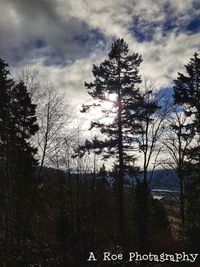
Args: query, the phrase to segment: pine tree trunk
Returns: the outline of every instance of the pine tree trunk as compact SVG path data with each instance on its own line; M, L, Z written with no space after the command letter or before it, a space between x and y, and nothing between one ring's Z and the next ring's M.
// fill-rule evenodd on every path
M180 200L181 204L180 202L181 206L180 208L181 216L181 220L182 228L184 228L184 216L185 218L184 214L185 216L184 211L184 198L183 183L183 179L182 174L179 178L180 182Z
M123 185L124 169L123 152L123 148L122 129L122 106L121 97L120 88L119 86L118 93L118 134L119 140L118 138L119 143L118 144L119 162L119 168L118 187L119 209L118 214L119 232L120 242L123 243L124 231L124 194Z

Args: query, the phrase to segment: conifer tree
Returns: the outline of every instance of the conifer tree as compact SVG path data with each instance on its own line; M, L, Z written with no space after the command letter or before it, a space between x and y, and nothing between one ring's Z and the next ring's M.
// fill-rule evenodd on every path
M26 235L26 227L23 229L23 220L28 219L27 212L32 210L26 206L29 204L30 193L33 193L32 186L36 186L33 176L33 172L32 167L37 163L34 157L36 150L32 147L30 142L31 138L36 132L38 129L35 112L35 105L32 104L27 89L22 82L16 83L11 79L9 77L8 64L4 61L0 59L0 162L1 184L3 185L3 189L7 198L5 198L5 203L9 203L6 211L8 219L7 226L7 230L10 239L16 234L15 239L21 239L23 231Z
M196 133L200 134L200 59L197 53L196 52L192 58L191 58L189 63L186 66L185 64L186 74L178 73L178 78L173 82L175 83L174 88L174 100L175 104L179 104L183 106L183 109L185 113L188 117L191 117L191 122L186 126L190 127L190 129L195 131Z
M102 102L111 101L109 96L115 96L116 100L112 100L113 105L112 109L102 108L102 112L107 116L111 115L112 119L110 123L102 122L91 122L91 129L94 127L98 128L107 138L103 139L100 139L96 137L91 141L86 140L85 145L79 147L79 152L92 149L97 153L102 153L105 159L115 159L115 169L117 169L118 175L117 183L118 193L118 215L119 231L123 236L124 221L123 178L126 171L131 170L135 170L135 161L134 148L136 139L135 134L141 133L141 120L143 119L144 111L144 100L139 91L139 87L141 80L138 69L142 61L142 57L136 53L130 54L127 43L122 39L118 39L113 43L107 59L102 62L99 66L93 65L93 71L94 81L89 83L85 82L85 86L88 90L88 93L92 96L95 101L92 107L101 106ZM92 105L83 105L83 112L87 111Z
M0 59L0 155L1 163L6 156L5 141L3 141L7 138L8 132L9 113L10 103L10 98L9 94L11 89L14 84L13 80L8 77L9 76L9 72L7 69L8 65L4 60Z
M1 156L2 162L6 161L16 167L20 164L21 166L26 162L25 166L31 166L37 162L34 158L36 151L31 145L30 142L31 137L37 132L38 126L36 120L35 110L36 106L32 103L26 87L22 82L16 84L13 80L8 78L10 72L7 70L8 64L1 60L0 61L0 99L1 103L0 108L0 137L1 141L0 145L2 149L1 150Z
M197 236L199 240L200 234L200 230L199 219L200 215L199 210L199 204L200 198L196 196L200 196L200 59L197 53L195 53L186 66L185 64L186 74L178 73L178 77L175 81L174 92L174 103L182 105L184 113L188 118L188 123L184 126L185 128L184 132L189 133L183 137L189 139L194 136L194 141L191 143L191 147L186 150L187 161L184 163L185 169L184 167L185 172L184 175L191 177L185 189L186 209L185 228L187 239L191 241L194 245Z
M192 148L188 151L188 159L192 165L192 169L197 168L196 171L199 172L200 154L200 58L196 52L192 58L191 58L189 63L185 67L186 71L186 75L182 74L183 73L178 73L178 78L173 82L175 83L174 88L174 100L175 104L182 105L184 111L186 115L189 119L187 125L185 125L187 132L190 131L191 135L195 135L196 142Z

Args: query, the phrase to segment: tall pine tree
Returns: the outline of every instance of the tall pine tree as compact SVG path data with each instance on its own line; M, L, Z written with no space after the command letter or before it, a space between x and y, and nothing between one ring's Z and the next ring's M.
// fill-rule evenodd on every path
M200 243L196 241L200 239L200 225L199 221L200 215L199 205L200 197L199 199L200 193L200 59L197 53L195 53L186 66L185 64L186 74L178 73L178 77L175 81L174 90L174 100L175 104L179 104L183 106L183 110L188 118L188 123L184 126L186 131L189 133L189 138L194 137L191 148L188 148L186 152L187 160L184 165L185 167L185 175L189 175L190 179L185 189L186 208L186 212L185 225L186 236L190 244L190 247L195 245L198 249Z
M144 107L144 100L139 91L139 87L141 80L138 69L142 61L142 57L136 53L130 54L127 43L125 43L123 39L118 39L113 43L107 59L102 62L99 66L93 65L93 71L94 81L90 83L85 83L88 92L96 101L93 106L101 106L102 102L109 101L109 96L115 96L117 100L113 100L113 105L112 109L101 108L106 117L111 113L113 119L110 123L102 122L92 122L91 128L96 127L104 134L108 137L100 140L100 139L96 137L91 141L86 140L85 145L79 147L79 151L83 152L88 149L92 149L97 153L102 153L106 159L109 158L115 158L115 168L117 169L118 207L118 215L119 231L123 237L124 227L124 197L123 195L124 175L126 171L135 169L135 157L134 153L135 143L135 134L141 132L141 120L143 119ZM87 111L91 106L87 105L83 105L83 111Z
M33 176L33 165L37 163L34 157L36 151L30 142L32 136L37 132L38 128L36 120L35 110L36 106L31 103L31 100L26 88L22 82L16 84L13 80L9 78L8 64L0 58L0 168L2 189L5 195L4 199L7 210L4 210L7 220L4 232L8 241L14 238L18 240L22 238L22 234L26 232L26 220L29 220L27 212L31 210L29 205L30 198L30 194L33 193L33 186L36 186Z
M188 118L190 118L189 122L185 126L187 131L191 131L191 135L195 134L196 138L195 137L196 142L192 148L188 152L188 158L192 164L193 171L195 166L198 173L200 173L200 133L200 58L196 52L192 58L191 58L189 63L185 66L186 74L178 73L178 78L173 82L175 83L174 88L174 100L175 104L183 105L183 110Z

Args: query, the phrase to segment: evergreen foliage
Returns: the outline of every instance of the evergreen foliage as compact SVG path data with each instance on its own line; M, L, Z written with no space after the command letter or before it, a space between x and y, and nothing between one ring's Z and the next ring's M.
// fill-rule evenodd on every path
M185 233L187 241L188 246L191 248L197 245L197 241L200 237L200 227L199 223L200 213L199 207L200 195L200 132L200 59L197 53L195 53L188 64L185 66L186 74L179 73L176 81L175 79L174 94L174 100L175 104L181 104L186 115L189 119L189 122L184 126L186 134L182 136L187 139L194 135L194 140L191 147L187 149L187 160L184 168L186 176L188 174L190 178L185 188L186 210L186 219Z
M99 66L93 65L93 71L94 81L89 83L85 83L88 93L92 96L94 100L99 100L93 106L101 105L102 102L109 101L109 95L116 95L116 100L114 101L112 110L101 109L104 114L113 114L113 119L111 123L97 122L91 122L91 128L96 127L109 138L100 140L96 137L91 141L86 140L85 145L79 147L79 152L85 153L84 151L93 149L95 153L102 153L105 158L115 158L115 167L118 171L117 187L118 189L119 213L119 232L123 234L124 215L123 192L124 178L125 171L129 170L133 171L135 168L134 164L135 162L134 148L136 139L137 139L135 135L141 133L142 129L141 121L144 119L144 113L145 101L139 90L139 86L141 82L141 78L139 74L139 67L142 61L142 57L136 53L129 54L128 46L123 39L118 39L113 43L107 59L102 62ZM88 110L91 106L83 105L83 111Z
M35 105L32 104L27 89L22 82L16 83L11 79L9 77L8 64L0 58L0 174L3 191L6 192L3 199L4 207L1 214L2 218L5 214L4 228L3 231L6 242L15 241L13 240L21 241L24 236L28 237L31 233L29 227L32 214L33 216L32 202L36 187L36 183L32 167L37 163L34 157L36 150L30 143L31 137L36 133L38 129L35 112Z

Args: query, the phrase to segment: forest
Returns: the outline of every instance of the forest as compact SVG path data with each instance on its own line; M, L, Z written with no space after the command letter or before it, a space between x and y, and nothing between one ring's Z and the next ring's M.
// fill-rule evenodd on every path
M103 261L103 252L126 255L130 252L162 254L187 253L198 253L200 245L200 56L195 52L188 60L184 73L178 73L170 88L159 88L154 81L140 74L140 66L143 60L140 54L130 51L127 43L122 39L117 39L112 43L106 59L99 64L92 67L93 81L82 81L91 99L91 103L83 103L81 110L77 113L74 108L61 92L53 85L38 80L36 74L29 69L25 69L16 75L10 74L10 67L4 59L0 59L0 195L1 202L0 211L0 267L62 267L113 266L200 266L199 258L193 263L181 260L176 263L167 259L165 263L147 260L135 262L125 260ZM153 190L156 171L158 175L157 184L165 178L177 184L177 192L173 196L166 190L167 194L158 197ZM80 114L90 121L89 133L85 139L76 121ZM101 119L92 119L91 112L101 113ZM98 261L87 261L91 251ZM162 177L165 169L169 178Z

